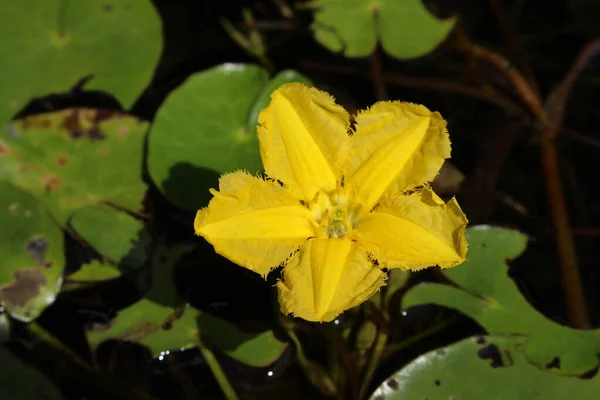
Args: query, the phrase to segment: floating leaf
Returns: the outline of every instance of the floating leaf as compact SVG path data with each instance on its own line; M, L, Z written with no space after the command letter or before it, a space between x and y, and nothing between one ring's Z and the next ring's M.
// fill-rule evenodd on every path
M139 343L149 348L156 357L168 351L184 349L199 345L199 338L219 349L238 361L255 366L266 366L276 361L288 345L276 339L271 331L254 334L241 332L235 325L212 315L186 306L176 293L172 278L173 270L181 255L190 250L190 246L180 246L168 249L159 247L153 260L153 286L145 297L131 306L121 311L106 329L88 331L88 339L93 348L107 339L117 339Z
M408 59L422 56L430 52L444 40L455 24L455 19L439 20L429 12L421 0L315 0L310 4L316 9L314 22L312 28L316 40L331 51L341 52L347 57L366 57L375 50L377 42L380 41L383 48L388 54L401 59Z
M217 185L219 174L242 169L254 173L262 170L256 129L258 112L268 103L271 92L281 84L294 81L309 83L307 79L294 71L284 71L270 81L265 70L254 65L234 64L224 64L193 75L180 87L171 93L157 113L149 138L148 168L152 178L162 193L174 203L184 209L195 210L206 205L210 197L208 189Z
M144 265L148 258L148 252L151 239L142 222L128 214L110 207L100 205L84 207L76 211L69 220L71 225L78 235L100 254L113 264L136 269Z
M161 21L150 0L104 0L100 1L84 0L73 1L55 0L0 1L0 37L11 39L0 41L0 124L7 121L33 98L71 90L81 79L90 78L84 87L89 90L101 90L114 95L126 108L130 107L152 78L162 50Z
M104 263L98 260L94 260L89 263L83 264L80 269L68 276L68 280L80 282L98 282L105 281L117 278L122 275L121 270L115 265L109 262ZM80 286L76 285L74 286L77 288Z
M45 205L60 224L65 224L69 216L74 210L87 205L108 202L132 211L139 211L147 185L142 181L143 149L144 139L148 124L127 115L110 111L77 108L24 118L0 131L0 179L6 179L37 197Z
M587 400L596 399L600 390L600 375L586 381L575 377L561 377L539 369L529 363L521 350L525 339L521 337L487 336L467 339L422 355L385 380L373 394L370 400L424 400L478 399L495 400L518 399L537 399L552 400L575 399Z
M59 390L42 373L23 362L11 354L7 349L0 347L0 385L0 392L6 395L6 399L25 400L61 400L63 398Z
M427 283L419 285L407 292L403 300L404 307L428 303L457 309L475 320L491 334L521 334L527 336L525 353L531 362L537 366L564 375L579 375L594 369L600 364L600 330L578 330L560 325L548 319L532 307L523 296L514 282L508 275L507 259L513 259L521 254L526 246L527 238L524 234L508 229L483 226L468 228L467 235L469 246L468 259L463 265L441 271L444 275L460 287L455 287L441 284Z
M205 342L221 350L231 357L246 364L257 367L268 366L278 359L286 348L288 344L281 341L275 337L272 331L266 331L259 333L246 333L241 331L234 325L222 319L205 312L201 312L198 316L197 322L201 335Z
M60 289L65 262L63 252L63 233L36 199L7 182L0 180L0 251L0 302L14 318L28 322L38 317L47 306L53 303L57 294Z

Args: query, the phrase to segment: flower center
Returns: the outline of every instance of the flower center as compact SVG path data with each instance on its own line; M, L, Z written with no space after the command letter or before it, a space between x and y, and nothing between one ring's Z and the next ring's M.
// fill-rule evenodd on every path
M321 229L321 234L329 238L341 238L350 233L356 224L360 213L360 205L354 202L345 192L343 187L339 186L335 191L328 193L319 191L309 205L317 222Z

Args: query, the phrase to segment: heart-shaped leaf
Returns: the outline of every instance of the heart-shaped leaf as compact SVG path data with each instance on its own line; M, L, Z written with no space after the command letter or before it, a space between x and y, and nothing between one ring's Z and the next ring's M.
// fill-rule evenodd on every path
M560 325L548 319L532 307L520 292L517 286L509 276L506 261L518 256L525 250L527 238L524 234L507 229L483 226L468 228L467 233L469 251L466 262L458 267L442 270L443 274L459 287L440 284L425 283L415 287L407 292L403 300L404 307L429 303L457 309L472 318L492 334L519 334L527 336L525 354L531 362L540 368L547 369L561 375L578 375L592 370L600 365L600 330L578 330Z
M439 20L430 13L421 0L317 0L310 3L315 9L315 18L312 28L317 41L332 51L341 52L347 57L366 57L375 50L377 42L380 41L383 48L388 54L401 59L415 58L429 53L444 40L455 24L455 19Z
M162 50L161 21L150 0L104 0L100 1L88 0L69 1L59 0L30 0L26 1L0 1L0 37L5 38L0 43L0 124L10 119L33 98L71 90L82 79L89 78L84 87L89 90L101 90L114 95L125 108L130 107L150 81Z
M196 210L207 204L210 197L208 189L217 185L219 174L243 169L253 173L262 171L262 167L256 131L258 113L269 101L270 94L281 84L292 81L310 83L304 76L292 71L285 71L270 80L266 71L258 66L239 64L225 64L193 75L177 89L170 94L158 112L149 137L148 169L152 178L163 194L176 205L189 210Z

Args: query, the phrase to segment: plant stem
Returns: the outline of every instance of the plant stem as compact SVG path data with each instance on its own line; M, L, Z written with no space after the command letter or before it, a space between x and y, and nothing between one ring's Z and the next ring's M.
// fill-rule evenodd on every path
M229 400L239 400L237 394L231 385L228 379L215 356L213 352L199 340L200 344L197 346L201 352L226 399Z
M556 144L554 138L557 131L562 122L566 100L563 93L559 101L551 105L555 106L557 118L549 121L545 106L536 92L520 72L503 56L487 48L473 44L463 38L460 44L459 49L486 61L504 73L523 101L537 119L541 128L540 157L546 183L548 200L553 224L555 231L555 239L558 255L564 294L570 322L576 328L584 329L589 327L589 319L579 273L577 257L561 180ZM566 81L572 84L571 73Z

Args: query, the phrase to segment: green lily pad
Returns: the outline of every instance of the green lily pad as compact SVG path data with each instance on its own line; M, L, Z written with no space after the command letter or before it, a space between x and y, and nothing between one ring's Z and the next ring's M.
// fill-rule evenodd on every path
M121 270L115 264L108 262L103 262L96 260L94 260L89 263L83 264L80 269L71 274L67 277L69 281L77 282L96 283L113 279L120 277L122 274ZM77 288L83 288L87 286L74 285Z
M285 82L301 82L309 84L308 79L293 71L285 71L270 80L267 71L257 66L240 64L223 64L192 76L177 89L171 93L157 113L149 138L148 168L150 175L162 193L175 204L185 209L196 210L207 204L210 197L208 189L217 186L219 174L242 169L253 173L263 171L256 131L258 112L267 105L271 92Z
M36 199L6 181L0 181L0 251L0 304L16 319L27 322L37 318L46 307L53 303L57 294L60 289L65 262L63 244L63 233Z
M4 347L0 347L0 378L0 395L2 398L20 400L61 400L63 397L60 392L45 375L20 360L14 356Z
M375 49L379 40L383 48L389 55L402 59L409 59L422 56L432 51L444 40L455 24L456 19L439 20L429 12L421 0L315 0L310 5L315 8L315 18L312 27L315 39L325 47L334 52L341 52L347 57L364 57L370 55Z
M73 1L55 0L30 0L26 2L16 1L0 1L0 37L9 38L0 42L0 124L10 119L33 98L68 91L84 78L91 78L84 84L84 89L105 91L115 96L125 108L130 107L151 80L162 50L162 23L150 0L104 0L100 1L84 0Z
M142 180L143 152L144 139L148 124L130 116L110 111L77 108L28 117L6 126L0 133L0 179L6 179L37 197L49 210L55 219L63 226L74 209L89 205L106 202L134 212L139 211L147 186Z
M385 380L373 394L370 400L419 400L484 399L488 400L529 399L559 400L568 399L589 400L596 399L600 390L600 375L588 380L569 377L558 376L539 369L529 363L521 349L525 339L520 337L486 336L466 339L449 346L435 350L420 356Z
M106 340L115 339L136 342L149 348L156 358L175 350L181 350L200 345L200 338L207 344L214 346L236 360L254 366L266 366L278 359L286 348L287 344L276 339L271 331L254 334L241 332L236 326L222 319L205 312L187 306L179 297L175 289L172 276L174 267L181 256L190 250L191 246L180 246L171 248L158 248L153 259L153 286L146 296L136 303L120 312L107 328L87 331L88 339L92 347L96 347Z
M148 254L151 238L143 223L126 213L107 206L95 205L81 208L74 213L70 220L70 225L77 233L85 241L100 254L113 264L135 269L139 268L145 264L148 258Z
M464 313L476 321L490 334L521 334L527 337L525 353L529 360L538 367L563 375L578 375L591 371L600 364L600 330L578 330L560 325L548 319L532 307L520 292L516 284L508 275L508 268L506 261L517 257L526 249L527 238L524 234L507 229L483 226L469 228L466 233L469 244L468 260L460 266L442 271L444 275L459 287L455 287L441 284L427 283L419 285L407 292L403 300L403 307L429 303L456 309Z

